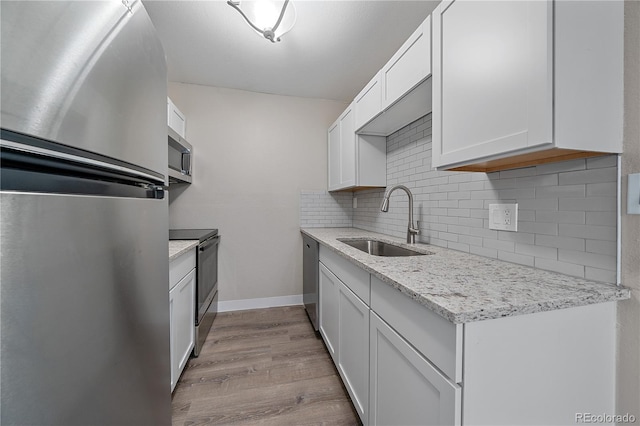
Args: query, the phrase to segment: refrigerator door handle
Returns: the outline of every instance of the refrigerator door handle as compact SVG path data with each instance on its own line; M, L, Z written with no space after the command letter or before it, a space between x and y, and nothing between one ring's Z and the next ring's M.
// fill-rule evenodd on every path
M158 177L141 171L94 159L48 149L25 144L0 138L0 147L3 149L9 149L28 154L35 155L56 160L61 160L98 168L120 174L125 174L145 180L158 181Z

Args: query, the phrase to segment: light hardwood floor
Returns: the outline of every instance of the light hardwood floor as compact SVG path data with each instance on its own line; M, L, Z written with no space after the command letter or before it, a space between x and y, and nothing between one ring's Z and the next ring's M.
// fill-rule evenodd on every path
M173 425L253 425L360 425L357 414L322 341L313 330L302 306L284 307L222 313L217 316L199 357L190 359L177 385L172 398L173 412Z

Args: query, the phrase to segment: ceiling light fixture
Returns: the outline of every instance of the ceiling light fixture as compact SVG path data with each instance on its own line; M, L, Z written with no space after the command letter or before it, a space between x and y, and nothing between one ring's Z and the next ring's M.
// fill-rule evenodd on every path
M288 0L281 1L263 0L252 0L234 1L230 0L226 3L231 6L239 12L250 26L259 34L273 43L281 41L281 36L285 34L291 30L296 21L296 13L294 5Z

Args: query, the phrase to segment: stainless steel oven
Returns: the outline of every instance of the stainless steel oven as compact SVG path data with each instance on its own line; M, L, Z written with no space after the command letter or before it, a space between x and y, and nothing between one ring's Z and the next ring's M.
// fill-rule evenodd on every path
M218 288L217 284L218 272L218 249L220 238L217 229L179 229L169 231L169 240L198 240L196 267L197 274L196 283L196 309L194 321L195 325L195 341L194 356L198 356L209 332L218 310Z

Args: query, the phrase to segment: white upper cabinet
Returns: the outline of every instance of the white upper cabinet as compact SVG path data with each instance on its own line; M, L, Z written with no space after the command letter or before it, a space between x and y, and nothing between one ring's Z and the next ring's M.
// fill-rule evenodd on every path
M431 77L431 19L429 15L423 22L356 98L356 131L361 134L387 136L432 111Z
M185 116L175 105L170 98L167 98L168 126L181 136L182 138L186 138L186 120Z
M329 128L328 135L328 187L329 191L352 189L360 187L386 187L386 138L377 136L363 136L355 134L355 115L354 102L343 112L335 123Z
M380 72L369 82L355 98L355 129L359 129L372 119L382 111L382 94Z
M419 83L428 77L431 73L431 17L429 16L416 30L380 71L380 78L382 94L382 108L385 109L397 101Z
M341 183L340 150L340 122L336 121L329 129L328 134L328 186L329 190L340 187Z
M622 151L623 67L623 2L592 1L578 2L552 1L507 2L444 0L433 12L433 166L439 169L479 171L492 171Z
M355 122L355 112L352 104L342 114L339 118L340 134L340 170L341 172L340 187L353 187L356 183L356 147Z

